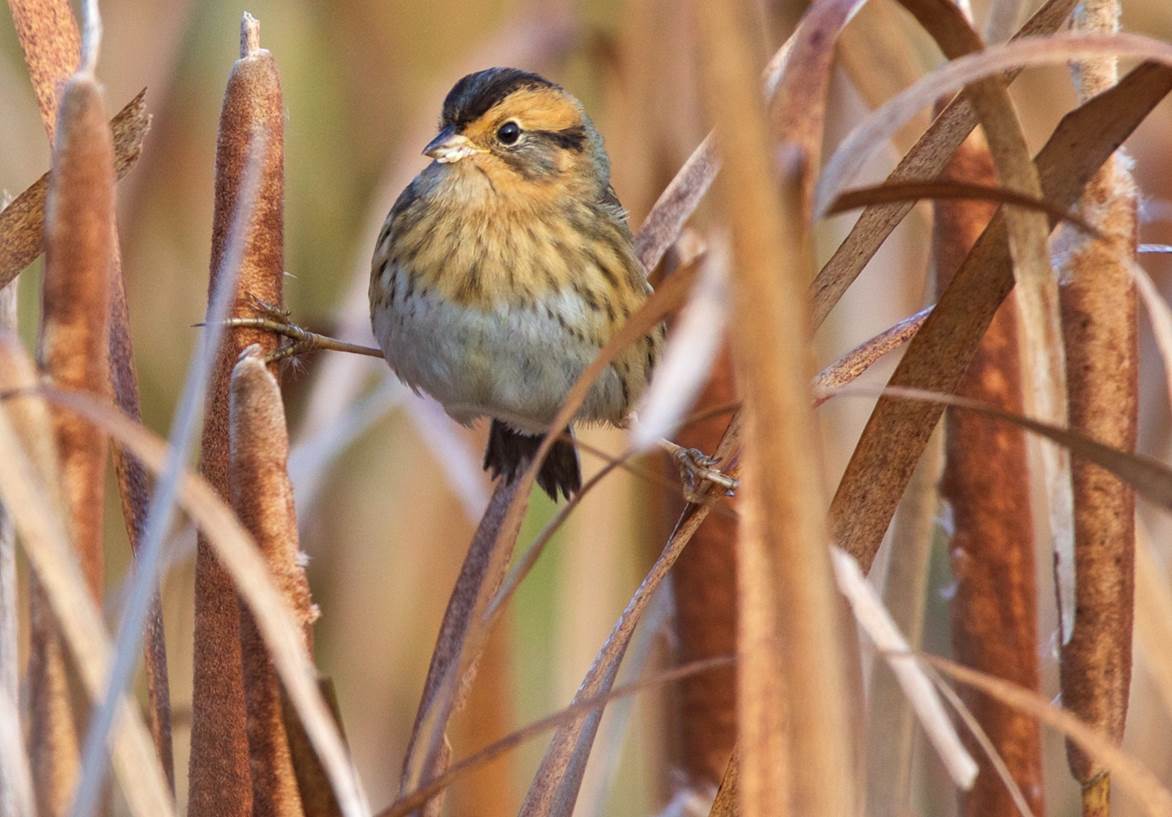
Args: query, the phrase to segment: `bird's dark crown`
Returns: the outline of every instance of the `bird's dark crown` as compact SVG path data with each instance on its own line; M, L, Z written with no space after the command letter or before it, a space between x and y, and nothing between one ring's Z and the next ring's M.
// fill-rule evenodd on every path
M443 104L441 127L450 126L460 129L477 119L510 94L522 88L542 88L561 89L558 85L536 74L513 68L494 67L466 75L457 82L449 92Z

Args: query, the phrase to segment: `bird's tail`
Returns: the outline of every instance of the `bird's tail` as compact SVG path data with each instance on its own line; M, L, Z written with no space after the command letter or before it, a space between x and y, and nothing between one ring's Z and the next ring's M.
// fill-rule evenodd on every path
M530 435L518 432L499 420L493 419L484 461L484 468L491 471L494 477L503 476L507 482L511 482L523 473L536 454L542 440L541 435ZM581 471L571 429L567 427L565 434L571 439L560 438L554 442L537 476L537 482L550 497L557 501L559 492L568 499L581 488Z

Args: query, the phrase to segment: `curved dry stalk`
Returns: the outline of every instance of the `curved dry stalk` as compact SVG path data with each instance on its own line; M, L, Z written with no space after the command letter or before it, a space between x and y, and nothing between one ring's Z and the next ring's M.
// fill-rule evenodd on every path
M223 282L225 257L231 253L233 217L242 203L246 172L257 134L264 134L257 197L243 234L239 271L232 289L231 316L257 317L256 302L281 306L283 279L283 110L279 76L271 53L259 47L259 25L247 12L242 20L240 57L232 67L225 92L217 141L215 195L209 301ZM189 809L192 817L244 817L252 811L252 791L242 659L241 624L236 589L204 535L200 537L196 562L194 678ZM221 496L229 496L229 439L228 394L230 373L241 350L256 342L266 355L275 352L279 339L271 333L250 329L235 329L218 351L209 385L201 451L201 470Z

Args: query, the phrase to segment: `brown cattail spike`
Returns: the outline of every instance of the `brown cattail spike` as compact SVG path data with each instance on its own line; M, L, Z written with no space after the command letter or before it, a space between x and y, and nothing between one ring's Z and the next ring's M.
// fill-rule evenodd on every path
M259 47L256 21L245 15L240 42L246 53L233 66L225 92L218 136L209 295L214 293L224 271L225 259L233 255L231 227L242 197L242 190L257 134L263 134L259 186L247 228L236 240L243 242L232 315L255 317L257 301L279 307L282 299L283 263L283 112L279 77L271 53ZM245 694L243 688L240 613L235 589L206 542L201 539L197 552L195 610L194 685L189 813L193 817L248 817L253 811ZM241 350L256 342L264 355L276 351L277 339L270 333L254 330L234 330L227 335L218 354L208 391L201 466L204 474L223 497L229 497L229 378Z
M230 481L232 506L256 541L281 592L303 629L307 650L311 643L311 626L318 609L313 605L299 547L292 487L287 474L288 439L278 382L266 369L256 346L246 350L232 372L230 403ZM243 610L241 629L253 795L254 817L299 817L301 805L282 714L279 680L251 615Z
M46 265L43 290L43 319L39 356L42 369L58 385L102 395L109 394L107 341L111 259L113 248L113 143L99 91L92 79L80 77L69 80L62 96L53 172L48 195L46 229ZM105 438L77 416L63 410L53 413L72 535L94 598L100 598L103 579L101 532L107 446Z
M953 640L958 658L973 668L993 673L1030 689L1038 689L1037 610L1027 451L1022 430L967 412L949 412L947 427L947 461L942 484L943 497L951 504L956 527L949 547L958 587L953 605ZM1023 407L1016 312L1012 293L999 309L981 341L961 387L961 394L1021 414ZM1043 813L1040 727L1033 719L976 692L966 699L1036 815ZM935 204L934 250L938 289L943 289L993 215L996 205L975 201L942 201ZM973 740L968 746L981 765L975 786L961 796L962 813L971 817L1015 813L1015 804L995 769ZM963 182L993 183L996 177L991 158L983 142L976 133L958 149L946 175Z

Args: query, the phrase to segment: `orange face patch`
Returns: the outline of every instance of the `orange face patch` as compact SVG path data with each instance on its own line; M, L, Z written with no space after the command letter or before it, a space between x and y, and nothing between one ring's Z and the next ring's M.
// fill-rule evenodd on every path
M549 88L524 88L513 93L494 106L478 119L464 128L465 135L473 141L480 142L493 138L498 128L507 121L515 121L525 131L557 131L582 126L582 115L576 104L557 89Z

